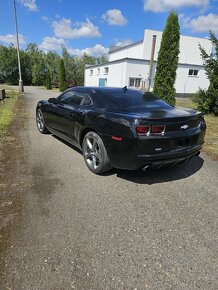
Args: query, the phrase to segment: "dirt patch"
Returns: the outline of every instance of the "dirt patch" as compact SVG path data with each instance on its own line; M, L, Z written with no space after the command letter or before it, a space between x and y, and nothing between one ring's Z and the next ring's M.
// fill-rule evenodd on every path
M10 244L12 229L17 226L22 212L22 193L26 186L25 182L21 177L26 170L26 165L22 141L20 133L26 122L27 116L25 102L25 96L20 96L15 105L13 114L14 116L6 136L1 138L0 139L0 277L4 277L4 266L5 256L11 246Z

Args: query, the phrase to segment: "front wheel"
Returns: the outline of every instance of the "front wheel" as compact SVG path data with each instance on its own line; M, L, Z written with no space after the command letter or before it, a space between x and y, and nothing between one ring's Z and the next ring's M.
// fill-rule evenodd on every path
M41 110L42 109L37 109L36 115L36 119L37 127L40 133L45 134L46 134L50 133L46 127L44 121L43 114Z
M100 174L109 171L111 168L105 147L102 140L99 135L92 131L89 131L85 136L83 140L82 146L84 159L86 164L90 171L91 171L96 174Z

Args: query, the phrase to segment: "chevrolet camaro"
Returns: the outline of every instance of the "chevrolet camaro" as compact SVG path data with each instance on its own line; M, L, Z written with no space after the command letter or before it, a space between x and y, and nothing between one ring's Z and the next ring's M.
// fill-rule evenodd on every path
M201 149L204 141L206 126L202 113L191 109L179 108L170 105L158 98L154 93L125 88L93 87L73 87L68 89L57 97L39 101L36 108L36 121L39 131L44 134L51 133L74 145L82 150L85 162L87 166L93 173L100 174L104 172L109 171L112 167L117 168L134 170L138 169L159 168L166 165L175 165L189 159L194 156L199 155Z

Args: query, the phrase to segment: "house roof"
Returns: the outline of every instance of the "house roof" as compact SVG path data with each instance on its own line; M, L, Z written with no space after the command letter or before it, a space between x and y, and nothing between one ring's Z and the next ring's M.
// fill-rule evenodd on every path
M143 40L140 41L136 42L135 42L128 45L122 46L111 46L109 49L109 53L117 52L117 51L131 47L139 44L143 43Z

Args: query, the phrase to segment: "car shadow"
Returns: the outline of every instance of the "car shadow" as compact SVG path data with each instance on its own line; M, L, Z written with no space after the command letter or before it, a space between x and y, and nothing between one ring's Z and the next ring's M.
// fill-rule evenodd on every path
M80 149L68 142L55 135L52 134L52 138L53 137L57 140L61 142L69 147L82 155L82 151Z
M181 164L171 167L165 167L158 169L151 169L145 172L141 170L123 170L114 168L110 171L106 173L99 175L103 177L108 176L115 175L119 178L123 179L139 184L146 184L150 185L160 183L169 182L173 181L187 178L193 175L201 169L203 165L204 161L200 156L195 156L187 161ZM54 135L52 135L55 139L63 143L77 152L81 154L83 153L80 149L64 140Z
M115 169L113 173L117 175L117 177L139 184L146 184L150 185L154 184L174 181L187 178L193 175L201 169L203 165L204 161L200 156L196 156L191 159L181 164L171 167L165 167L158 169L152 169L146 172L141 171L143 170L133 171L121 170Z

